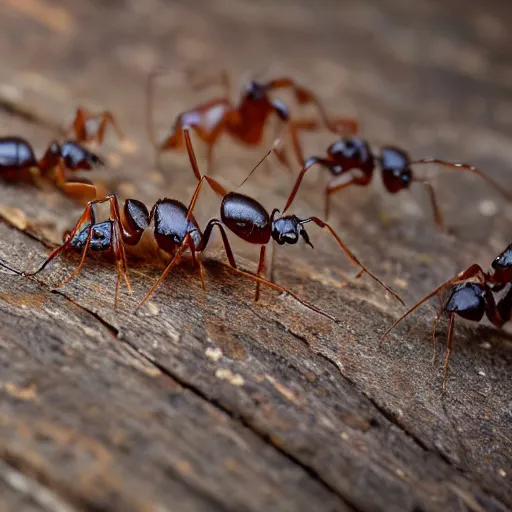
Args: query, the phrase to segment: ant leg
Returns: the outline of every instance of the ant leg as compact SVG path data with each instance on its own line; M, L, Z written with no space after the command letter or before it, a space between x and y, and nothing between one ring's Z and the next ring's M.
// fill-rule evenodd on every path
M444 222L444 218L440 209L436 198L435 191L432 185L429 181L425 180L418 179L414 179L415 182L423 184L427 187L435 221L439 229L446 232L446 227Z
M444 363L444 371L442 389L442 396L444 396L446 392L446 388L448 372L449 360L451 355L452 349L453 334L455 319L455 313L451 313L449 316L449 320L448 333L447 344Z
M124 140L125 139L124 135L119 126L116 119L113 114L109 111L105 111L95 116L91 117L97 118L97 117L101 118L101 122L97 132L96 137L98 144L102 144L106 127L109 123L113 127L116 132L119 139Z
M110 209L110 216L113 221L113 247L119 281L121 275L122 276L130 293L133 293L128 274L127 258L123 242L127 235L123 227L118 200L116 195L112 194L104 198L109 201ZM116 287L115 307L117 307L118 299L118 290Z
M260 250L260 254L257 272L257 276L259 277L265 270L266 266L265 262L266 250L266 245L263 245ZM260 293L260 282L258 281L256 286L255 299L256 303L259 299Z
M71 126L68 130L68 134L74 132L76 140L80 142L87 140L86 121L87 121L86 116L85 110L80 107L78 107L76 111L75 118Z
M352 262L357 265L367 274L389 293L398 300L401 304L405 306L405 304L401 298L389 287L384 283L360 262L344 243L329 224L316 217L311 217L301 221L301 225L309 222L313 222L317 225L322 228L326 228L335 239L340 247L347 255Z
M66 169L62 158L61 157L54 171L53 181L55 182L55 186L63 192L64 194L73 199L82 202L86 202L93 201L97 195L97 187L87 180L68 182L66 176Z
M296 181L292 190L285 206L282 213L284 214L290 207L299 189L303 179L306 172L310 169L316 164L320 165L328 169L331 167L331 163L328 160L317 157L310 157L306 162L304 166L297 177Z
M486 282L488 278L487 274L483 270L479 265L473 264L464 271L461 272L454 277L448 280L441 285L418 302L390 326L385 332L381 338L382 342L394 328L424 303L434 296L440 293L442 290L451 285L459 283L474 277L478 277L481 282Z
M433 349L433 353L432 364L435 364L437 360L437 341L436 334L438 322L444 310L444 304L442 304L435 317L433 321L432 336Z
M163 280L174 266L175 266L180 262L182 254L188 246L190 236L191 235L187 234L184 239L171 261L149 290L141 301L137 306L135 310L136 311L143 305L144 305L153 293L158 286Z
M106 127L110 122L120 139L124 139L124 136L113 114L109 111L104 111L98 114L93 114L89 112L81 107L78 106L74 122L70 131L74 130L77 142L82 142L95 139L98 144L102 144ZM89 136L87 132L87 122L90 120L99 120L100 124L95 135Z
M219 230L222 237L227 258L231 267L236 268L237 267L229 241L223 225L220 220L214 218L209 221L204 231L198 248L197 249L198 252L202 252L206 249L214 227L217 226Z
M195 245L191 237L189 237L188 242L189 248L191 253L193 264L198 268L201 282L203 290L206 291L206 285L204 279L204 270L202 264L202 263L199 258L197 258Z
M427 158L419 160L413 161L412 164L436 164L444 166L449 168L461 170L466 170L473 173L478 175L482 178L491 186L506 198L507 200L512 201L512 192L508 191L495 181L488 175L478 168L472 165L464 163L450 162L434 158Z
M82 202L86 202L94 200L97 196L97 189L95 185L91 183L85 182L66 182L61 188L66 195L74 200Z
M371 180L363 179L352 176L349 174L335 177L331 179L326 187L324 192L325 198L324 214L326 221L329 217L330 211L330 197L337 192L354 184L362 186L365 186L369 184ZM340 181L340 177L344 179L344 181Z
M311 104L315 106L323 122L328 129L333 132L338 132L341 126L345 127L350 126L350 132L354 134L358 133L359 126L356 119L343 118L339 124L339 125L335 123L341 120L331 120L327 114L323 106L313 92L308 89L298 85L296 81L287 77L283 77L269 81L265 86L268 90L283 88L291 88L295 95L297 102L302 105Z
M269 273L270 281L274 282L275 280L275 271L276 247L276 243L274 239L272 239L272 251L270 264Z
M305 307L337 323L337 319L328 314L311 304L300 298L300 297L289 290L279 285L273 283L261 277L237 267L229 241L223 225L218 219L211 219L208 223L204 231L203 237L198 251L203 251L206 247L210 237L213 227L217 226L221 234L223 241L225 250L229 263L230 268L235 272L240 274L252 280L265 285L276 290L289 295Z

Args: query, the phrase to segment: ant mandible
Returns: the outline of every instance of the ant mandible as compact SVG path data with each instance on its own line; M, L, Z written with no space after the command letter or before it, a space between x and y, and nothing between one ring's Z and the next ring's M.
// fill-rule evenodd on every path
M109 195L103 199L90 201L72 231L66 233L64 243L53 251L36 271L25 275L31 277L39 273L57 256L68 249L82 254L80 262L71 274L56 286L60 287L67 283L79 273L83 267L88 252L113 257L117 271L117 276L114 307L117 309L120 283L124 279L128 289L132 292L128 274L127 253L139 258L148 260L163 259L170 260L169 265L139 304L137 309L147 301L155 289L172 267L179 263L184 251L189 250L193 263L199 270L201 282L204 290L205 286L202 265L196 254L202 251L201 242L203 235L195 219L188 208L180 201L166 198L157 201L150 212L143 202L133 199L127 199L122 210L116 195ZM234 271L252 280L289 295L309 309L336 322L335 318L310 304L292 292L261 277L232 265ZM97 223L93 206L108 202L110 210L109 219ZM201 179L197 186L195 197L202 183ZM234 261L230 250L230 263Z
M75 199L90 200L96 196L96 187L87 180L76 178L69 180L67 171L92 170L93 166L105 165L102 159L76 142L70 140L60 144L55 141L51 143L41 159L37 161L33 148L27 140L17 136L0 137L0 177L9 182L29 182L37 184L48 182L54 185L65 194Z
M367 274L405 306L402 299L362 264L343 242L330 225L315 216L301 219L295 215L279 216L279 209L274 209L270 215L264 207L251 197L235 192L228 192L214 179L206 175L201 177L194 151L191 142L189 133L186 128L183 133L191 165L195 175L199 182L190 204L187 216L188 221L192 219L193 211L203 182L207 181L211 187L222 199L220 214L221 220L214 218L209 221L200 240L197 251L205 251L214 227L218 228L222 238L229 264L236 269L236 263L226 233L226 227L245 242L261 246L258 267L256 275L260 276L265 271L266 263L266 248L273 238L279 245L290 244L296 244L302 237L306 243L312 247L309 236L303 225L312 222L322 228L326 228L353 263L361 268L360 276L363 272ZM259 282L256 288L256 301L259 297ZM274 150L271 149L258 165ZM157 281L151 291L157 286ZM164 275L171 269L169 267Z
M109 111L105 111L98 113L91 113L82 107L78 107L76 111L75 118L67 133L74 135L74 140L79 143L96 142L98 146L102 144L107 126L110 124L116 132L117 135L120 140L125 140L124 135L120 128L114 115ZM98 123L95 130L88 129L91 121Z
M330 171L331 177L324 191L325 201L325 219L329 217L331 195L352 185L367 186L371 183L375 169L380 168L384 186L389 193L394 194L410 187L412 183L420 183L426 186L428 191L436 224L440 229L445 230L444 219L438 204L433 186L428 180L415 177L411 166L419 164L436 164L455 169L468 171L478 175L508 199L512 201L512 193L505 190L484 172L472 165L463 163L450 162L435 158L426 158L418 160L412 160L406 152L399 148L392 146L381 147L378 156L374 153L367 141L357 137L344 137L329 146L325 157L313 156L304 161L297 137L293 134L292 141L303 166L285 207L283 213L290 207L294 199L306 172L316 164Z
M148 79L147 104L147 127L149 138L156 152L157 162L161 152L184 148L184 129L192 129L199 138L207 147L207 175L212 173L213 149L222 134L226 133L236 140L252 147L260 145L263 139L264 129L273 114L282 122L286 123L293 141L297 158L302 157L297 134L302 131L315 131L325 128L338 134L342 132L353 134L358 132L358 121L350 118L330 118L313 92L297 84L295 80L287 77L278 78L265 82L251 81L246 90L242 93L238 104L234 105L229 95L230 85L227 73L222 73L221 80L226 92L222 97L212 99L180 114L175 122L170 135L161 142L157 142L151 117L153 110L153 79L161 72L153 72ZM291 119L286 105L278 99L271 99L269 92L286 88L292 90L299 105L312 104L318 112L321 119L307 118L295 120ZM291 170L291 166L282 148L276 153L281 162Z
M496 327L501 327L512 318L512 285L500 299L496 302L493 294L503 290L506 286L512 284L512 243L492 262L493 272L484 272L480 266L475 264L444 283L422 299L396 321L383 335L382 340L401 322L424 303L451 286L449 297L442 305L433 322L432 340L436 351L436 330L438 321L442 314L446 313L449 318L447 342L444 364L444 373L442 394L445 395L449 360L451 356L455 315L471 321L480 322L485 314Z

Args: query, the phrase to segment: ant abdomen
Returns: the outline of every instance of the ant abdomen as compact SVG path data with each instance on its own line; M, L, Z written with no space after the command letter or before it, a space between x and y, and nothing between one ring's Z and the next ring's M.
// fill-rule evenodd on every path
M23 169L29 168L37 165L35 154L29 143L20 137L2 137L0 140L0 171Z
M188 209L184 204L177 200L167 198L158 201L154 205L151 216L154 223L154 237L160 249L170 254L174 254L185 238L187 234L190 234L195 246L198 247L201 240L201 232L197 223L194 217L187 221Z
M223 197L221 208L221 219L224 224L238 236L249 243L259 244L263 245L269 243L271 236L271 221L268 213L260 203L250 197L234 192L230 192Z
M470 282L466 282L452 288L450 296L446 302L445 309L447 313L455 313L467 320L478 322L482 319L485 313L488 291L488 286L480 283Z

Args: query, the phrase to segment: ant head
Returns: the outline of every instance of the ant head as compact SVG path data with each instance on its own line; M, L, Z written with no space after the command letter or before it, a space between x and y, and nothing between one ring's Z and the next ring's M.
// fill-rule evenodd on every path
M512 243L498 256L495 259L492 263L492 268L497 271L508 271L512 270Z
M64 160L66 167L72 170L84 169L89 171L93 166L100 165L104 165L104 161L95 154L89 151L84 147L74 141L65 141L60 148L61 155Z
M96 252L108 251L112 245L112 228L113 224L111 220L92 225L92 233L89 250ZM70 243L70 247L78 252L82 252L85 247L91 226L88 226L74 236Z
M313 247L312 243L310 241L309 236L304 227L300 219L294 215L290 215L281 217L272 221L272 237L279 245L290 244L296 244L299 240L301 236L307 244Z
M456 313L465 319L473 321L480 321L485 313L487 301L487 296L489 292L487 285L479 283L469 282L465 282L452 288L450 296L445 305L446 312L451 313Z
M262 84L255 81L250 81L246 91L246 97L249 101L254 102L259 102L267 98L267 94L266 87Z
M380 161L384 186L391 193L396 193L409 187L413 179L412 169L410 167L411 163L407 154L398 148L392 147L386 147L381 149Z

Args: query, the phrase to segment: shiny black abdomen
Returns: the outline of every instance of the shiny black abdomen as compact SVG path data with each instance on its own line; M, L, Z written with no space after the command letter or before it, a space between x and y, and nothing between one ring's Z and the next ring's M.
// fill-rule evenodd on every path
M148 227L150 218L148 210L145 204L140 201L133 199L126 199L124 206L124 215L127 222L131 231L138 232L144 231Z
M221 206L221 220L231 231L244 240L250 243L266 245L270 240L271 234L271 224L269 215L262 205L255 200L242 194L231 192L224 196Z
M487 294L489 293L487 286L479 283L468 282L452 287L450 296L445 305L445 310L449 313L456 313L465 319L478 322L482 319L486 310Z
M26 169L37 166L37 162L33 150L27 141L19 137L0 137L0 172L5 170Z
M187 221L186 219L188 211L187 207L179 201L171 199L162 199L157 202L152 209L151 216L154 222L154 235L158 245L161 249L170 254L174 253L182 243L188 233L190 233L196 247L200 243L201 234L199 227L194 217Z

